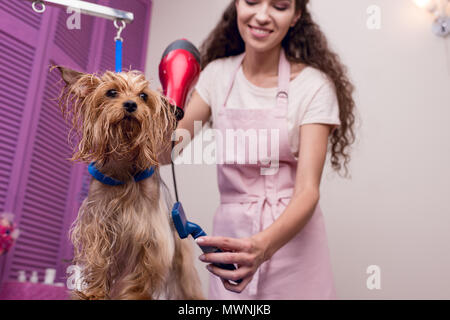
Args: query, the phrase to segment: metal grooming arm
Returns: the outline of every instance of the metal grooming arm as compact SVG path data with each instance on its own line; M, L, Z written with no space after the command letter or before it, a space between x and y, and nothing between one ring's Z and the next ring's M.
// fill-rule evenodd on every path
M76 9L79 9L81 13L88 15L104 18L112 20L122 20L127 23L131 23L134 19L134 15L133 13L120 10L84 1L76 0L27 0L32 2L32 6L34 11L41 13L45 11L45 5L55 6L60 7L68 7Z

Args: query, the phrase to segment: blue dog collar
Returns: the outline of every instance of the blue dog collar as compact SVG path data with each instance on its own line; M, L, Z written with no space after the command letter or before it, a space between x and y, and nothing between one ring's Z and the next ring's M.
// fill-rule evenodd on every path
M88 170L91 175L97 180L104 184L112 186L122 185L125 183L124 182L117 180L116 180L101 173L95 166L95 162L91 162L88 167ZM141 172L134 176L135 183L136 182L137 182L145 179L152 176L154 172L154 168L153 166Z

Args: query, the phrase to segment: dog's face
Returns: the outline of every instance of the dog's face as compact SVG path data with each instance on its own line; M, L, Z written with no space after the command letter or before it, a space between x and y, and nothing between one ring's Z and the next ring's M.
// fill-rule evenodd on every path
M95 161L102 164L108 159L131 161L137 168L142 170L151 165L158 165L157 158L159 153L169 147L170 143L166 137L176 128L175 107L169 104L167 99L157 92L149 89L149 83L141 72L135 71L116 73L108 71L100 76L82 73L59 66L55 66L61 71L61 75L66 84L60 99L60 105L65 119L71 120L73 129L79 134L80 141L72 160Z

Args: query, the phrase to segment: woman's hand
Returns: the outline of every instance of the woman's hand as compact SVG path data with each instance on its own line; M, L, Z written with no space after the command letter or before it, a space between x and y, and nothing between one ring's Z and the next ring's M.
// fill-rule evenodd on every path
M199 259L204 262L211 262L207 266L208 271L221 278L224 286L227 290L238 293L242 292L251 280L259 267L267 259L266 255L267 247L266 243L259 237L255 236L240 239L224 237L215 237L208 236L197 238L196 241L200 246L213 246L222 249L222 253L207 253L200 256ZM234 264L238 264L238 269L232 271L223 269L213 265L212 263ZM236 284L230 283L229 280L236 281L242 279L242 283Z

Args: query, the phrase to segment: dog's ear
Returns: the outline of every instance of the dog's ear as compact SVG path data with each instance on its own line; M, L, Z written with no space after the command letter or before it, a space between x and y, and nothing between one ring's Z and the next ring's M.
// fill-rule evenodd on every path
M89 91L90 91L90 87L98 85L99 81L97 77L82 72L76 71L66 67L54 65L50 67L50 71L56 68L60 71L62 79L63 79L67 87L72 87L74 93L79 96L82 97L86 96ZM83 78L86 81L78 81Z
M56 65L52 65L50 69L50 73L53 69L57 68L61 73L61 76L64 81L68 86L72 85L80 78L84 75L84 73L73 70L66 67Z

